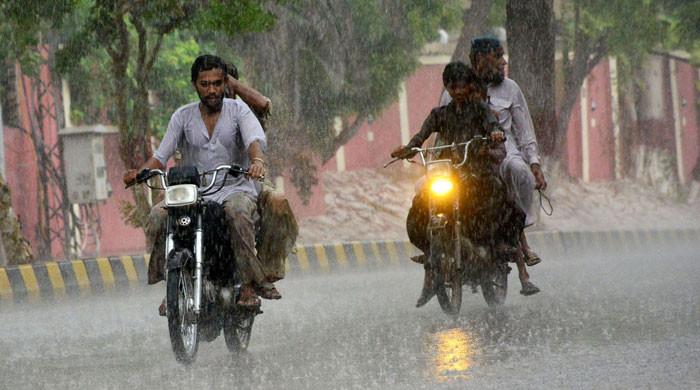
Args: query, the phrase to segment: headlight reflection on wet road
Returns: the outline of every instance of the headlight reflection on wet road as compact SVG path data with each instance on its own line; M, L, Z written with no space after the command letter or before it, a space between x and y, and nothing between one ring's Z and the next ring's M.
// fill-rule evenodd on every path
M474 339L471 335L464 330L459 328L454 328L438 332L431 336L431 345L429 348L434 355L429 361L432 366L430 370L432 374L438 382L445 382L453 380L470 380L468 372L473 363L473 359L476 351Z

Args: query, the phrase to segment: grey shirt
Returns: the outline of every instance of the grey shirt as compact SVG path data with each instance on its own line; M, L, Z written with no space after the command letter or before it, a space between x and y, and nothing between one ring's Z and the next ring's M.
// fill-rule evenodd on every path
M168 160L179 150L182 154L182 164L196 166L200 173L211 170L222 164L238 165L244 168L249 168L248 147L257 140L264 151L266 147L266 137L257 119L248 106L242 101L230 99L224 99L222 110L211 136L209 135L199 109L199 102L194 102L181 107L172 115L167 131L154 156L162 165L167 165ZM232 193L242 192L254 198L258 196L260 189L259 183L246 177L242 176L236 178L226 176L223 190L204 198L221 203ZM218 181L224 178L220 172Z
M489 106L497 114L499 123L506 136L506 150L509 157L520 156L529 165L540 162L538 146L530 113L522 91L516 82L506 77L503 82L497 85L490 84L488 88ZM440 101L440 105L446 105L452 100L445 90Z

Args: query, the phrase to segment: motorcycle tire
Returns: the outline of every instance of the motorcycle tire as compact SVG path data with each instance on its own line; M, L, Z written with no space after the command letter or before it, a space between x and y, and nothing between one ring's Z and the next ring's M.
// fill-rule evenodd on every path
M194 362L197 353L199 341L198 325L193 311L194 298L194 294L192 270L185 267L168 270L167 279L166 294L168 326L171 344L176 360L181 363L187 365ZM183 253L181 254L186 256L189 254Z
M244 310L237 310L225 316L223 329L225 341L229 352L236 354L244 352L247 350L251 337L255 316L256 315L254 311L242 309Z
M441 308L446 314L454 316L458 315L461 309L462 297L462 277L461 272L454 267L454 252L449 239L439 232L434 232L431 237L430 242L430 253L431 269L435 291Z
M491 307L500 306L504 304L506 300L508 284L508 273L500 270L490 277L480 283L483 296L488 306Z

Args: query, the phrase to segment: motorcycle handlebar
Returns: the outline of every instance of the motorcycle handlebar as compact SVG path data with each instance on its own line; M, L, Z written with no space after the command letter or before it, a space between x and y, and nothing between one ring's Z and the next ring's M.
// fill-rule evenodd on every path
M201 174L205 175L213 173L212 179L210 183L207 187L199 189L199 193L205 193L211 189L215 184L217 175L221 171L226 170L226 174L229 174L235 177L242 174L247 175L249 171L236 165L233 166L229 165L220 165L214 169ZM126 189L138 184L146 182L154 176L160 176L161 180L162 189L167 188L166 177L167 177L166 173L159 169L151 169L145 168L139 171L134 181L126 185ZM261 181L265 181L265 175L255 179Z

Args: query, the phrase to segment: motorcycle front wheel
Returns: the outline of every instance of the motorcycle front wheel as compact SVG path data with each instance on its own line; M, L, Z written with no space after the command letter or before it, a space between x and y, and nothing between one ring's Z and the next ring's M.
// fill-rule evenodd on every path
M435 232L431 235L430 246L430 255L431 269L435 291L441 308L447 315L458 315L461 308L462 298L462 276L455 266L453 246L449 244L451 241L444 232Z
M240 309L226 315L223 328L225 341L228 349L230 352L235 354L243 352L247 350L251 337L252 329L256 313L250 310Z
M493 276L481 282L481 288L484 299L489 307L500 306L504 304L506 300L508 283L508 272L497 270L493 275Z
M177 361L186 365L191 363L195 360L199 342L198 328L195 315L193 311L194 307L194 299L193 278L192 271L187 268L183 267L177 269L169 270L167 277L167 289L166 293L168 325L171 344Z

